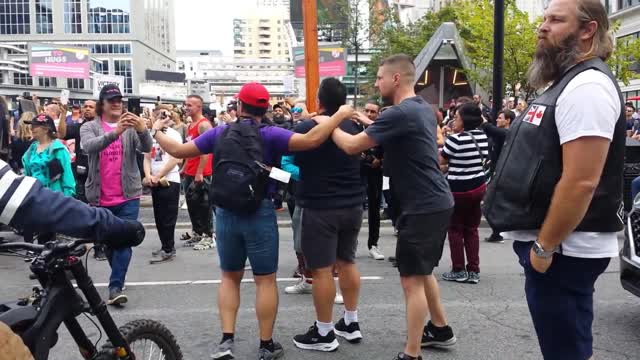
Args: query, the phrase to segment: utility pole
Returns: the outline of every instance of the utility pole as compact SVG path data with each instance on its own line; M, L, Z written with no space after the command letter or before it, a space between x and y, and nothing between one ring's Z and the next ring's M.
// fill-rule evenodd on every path
M316 93L319 86L319 62L317 15L317 0L302 0L303 12L304 45L305 55L306 89L307 107L309 112L313 112L317 111Z
M355 23L351 25L351 24L348 25L352 27L351 30L353 33L352 37L355 53L354 83L354 95L353 104L354 108L357 107L357 101L359 90L358 84L359 68L359 52L360 48L358 39L359 21L359 10L360 0L352 0L352 3L347 5L351 8L351 11L355 11Z
M493 76L493 99L492 114L494 121L497 119L498 113L501 109L502 105L504 88L503 83L504 44L504 0L494 0L494 53Z

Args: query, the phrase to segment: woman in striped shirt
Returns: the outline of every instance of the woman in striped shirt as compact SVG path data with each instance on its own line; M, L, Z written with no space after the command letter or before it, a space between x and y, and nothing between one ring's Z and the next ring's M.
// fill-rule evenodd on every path
M483 122L480 108L471 102L459 106L455 114L454 121L452 126L454 134L448 137L442 152L443 162L448 163L448 173L447 177L455 202L455 206L448 232L452 263L452 271L444 274L443 279L449 281L479 283L479 238L478 229L481 219L481 210L480 205L486 189L485 164L489 156L488 151L489 147L487 136L479 127ZM467 261L465 267L465 252Z

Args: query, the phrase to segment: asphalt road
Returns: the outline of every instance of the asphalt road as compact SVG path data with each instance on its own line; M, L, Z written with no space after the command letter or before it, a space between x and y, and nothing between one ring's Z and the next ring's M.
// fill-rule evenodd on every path
M476 285L441 282L442 296L450 322L459 340L451 350L424 350L425 359L541 359L536 338L524 298L522 270L517 263L509 242L502 244L483 243L481 247L481 283ZM166 283L172 281L219 280L220 274L216 250L198 252L181 247L174 262L149 266L150 252L159 245L156 232L149 231L146 241L134 251L134 257L127 280L127 294L130 300L124 309L110 309L118 325L140 317L162 321L176 335L186 359L208 359L213 347L221 338L216 302L217 285L212 281L201 283ZM361 302L359 310L360 322L365 338L360 345L352 345L343 341L336 353L318 353L299 350L292 345L291 337L306 330L315 319L310 295L285 295L284 287L292 284L291 279L279 282L281 296L275 336L285 347L285 359L319 360L324 359L390 359L403 348L404 332L404 303L396 270L386 261L375 261L366 256L366 231L362 231L358 262L362 275L369 278L362 281ZM640 300L624 291L619 284L618 262L616 258L598 281L595 299L596 316L594 325L595 359L640 359ZM255 292L253 283L245 283L242 288L242 301L236 334L238 359L255 359L258 345L254 305ZM33 282L27 279L27 264L17 258L0 256L0 299L12 299L29 294ZM289 278L295 263L290 229L281 228L280 267L279 278ZM81 359L68 334L62 329L59 343L53 350L50 359L57 360ZM106 283L109 272L107 263L89 259L90 273L96 283ZM382 228L381 248L387 254L391 254L396 244L390 227ZM447 248L437 272L438 276L451 265ZM97 341L97 330L85 320L87 332ZM334 311L336 321L342 310L337 305ZM481 229L481 237L489 236L488 229ZM100 292L106 296L107 288L99 287Z

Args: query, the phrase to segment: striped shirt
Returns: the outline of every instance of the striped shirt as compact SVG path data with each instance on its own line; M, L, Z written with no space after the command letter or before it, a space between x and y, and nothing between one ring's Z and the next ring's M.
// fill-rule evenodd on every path
M472 190L484 184L486 180L483 167L483 158L487 161L489 157L488 149L489 151L488 138L480 128L451 135L447 138L441 155L449 161L449 166L447 178L452 192L464 192ZM478 147L474 143L470 133L475 137ZM482 153L482 157L477 148L480 147Z
M30 177L19 176L14 173L6 162L0 160L0 223L5 224L10 224L14 217L18 208L21 206L25 198L32 188L36 181L34 178Z

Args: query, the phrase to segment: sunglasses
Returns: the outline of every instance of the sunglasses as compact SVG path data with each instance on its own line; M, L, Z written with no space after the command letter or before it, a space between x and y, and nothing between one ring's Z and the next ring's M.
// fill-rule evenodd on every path
M303 109L298 107L294 107L291 111L293 113L302 113L303 111Z

